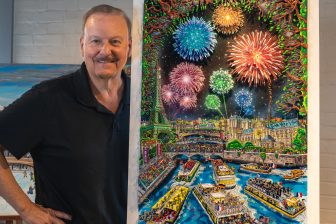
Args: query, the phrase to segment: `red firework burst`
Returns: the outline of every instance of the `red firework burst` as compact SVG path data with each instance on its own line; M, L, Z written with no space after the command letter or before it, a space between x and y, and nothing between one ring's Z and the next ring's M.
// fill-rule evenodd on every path
M183 95L185 96L181 96L179 103L180 107L186 110L189 109L195 108L197 105L197 99L196 95Z
M264 85L272 81L272 78L275 79L280 75L284 67L284 58L281 50L278 45L278 41L276 36L272 35L269 32L255 31L248 34L242 35L235 39L233 44L230 45L228 50L229 54L229 60L230 66L234 68L232 72L234 74L238 74L237 79L248 83L250 87L254 82L254 85Z
M193 64L183 62L173 69L170 73L170 81L173 88L177 90L180 94L186 95L189 94L191 95L200 92L203 87L205 78L201 69L201 68Z
M177 93L174 90L170 84L169 84L162 86L161 93L161 97L163 102L169 105L175 103L177 101L178 97Z

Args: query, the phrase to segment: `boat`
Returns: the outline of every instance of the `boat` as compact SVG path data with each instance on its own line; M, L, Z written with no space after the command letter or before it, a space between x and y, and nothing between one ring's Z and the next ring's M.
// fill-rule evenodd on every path
M204 184L200 184L194 187L192 192L202 207L206 212L211 220L213 224L226 223L238 223L255 224L254 218L251 217L251 213L248 208L245 200L240 196L234 193L221 188L219 185L210 184L209 182Z
M295 197L292 193L290 188L282 186L281 182L277 183L273 183L273 181L269 179L257 177L249 178L244 188L244 192L250 196L254 198L260 202L273 209L277 212L289 218L293 219L306 210L305 200L301 197L303 195Z
M188 160L183 166L181 170L179 172L176 178L174 179L177 181L182 181L191 182L200 165L200 162L193 160Z
M293 170L292 170L288 173L283 176L285 180L289 180L289 181L293 180L297 180L298 179L304 175L304 171L300 169L295 169Z
M184 186L174 186L162 197L159 199L157 203L153 206L152 207L151 211L144 217L143 216L143 220L150 224L159 224L174 223L178 216L189 193L189 188Z
M265 174L269 174L272 170L272 164L265 164L267 163L261 164L253 163L250 163L246 164L240 164L239 172L240 171L245 172L260 173Z
M217 184L222 186L226 189L231 189L235 187L236 185L236 181L234 169L229 167L227 164L220 159L215 159L217 160L212 160L211 165L212 163L214 178Z

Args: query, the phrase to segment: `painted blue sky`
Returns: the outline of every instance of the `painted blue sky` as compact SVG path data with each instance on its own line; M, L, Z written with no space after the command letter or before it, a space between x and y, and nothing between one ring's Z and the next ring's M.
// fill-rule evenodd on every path
M55 64L57 65L35 64L16 64L12 65L0 65L0 107L8 105L28 90L34 85L42 81L57 77L62 75L67 74L77 69L81 65L63 65Z

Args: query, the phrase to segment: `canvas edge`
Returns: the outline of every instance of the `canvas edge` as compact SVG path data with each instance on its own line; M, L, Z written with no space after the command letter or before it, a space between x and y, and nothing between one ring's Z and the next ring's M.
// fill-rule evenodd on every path
M320 166L320 106L319 95L320 91L319 78L320 74L319 71L319 0L309 0L308 3L308 117L308 168L307 166L308 174L308 184L307 194L308 198L307 209L307 216L308 224L313 224L320 223L320 202L319 198L320 194L320 174L319 170Z
M140 143L140 136L141 112L141 92L142 62L142 42L143 10L144 0L133 0L132 44L131 76L131 90L130 121L129 154L128 186L127 220L127 224L137 223L138 217L138 197L137 192L139 168L138 161L139 163Z

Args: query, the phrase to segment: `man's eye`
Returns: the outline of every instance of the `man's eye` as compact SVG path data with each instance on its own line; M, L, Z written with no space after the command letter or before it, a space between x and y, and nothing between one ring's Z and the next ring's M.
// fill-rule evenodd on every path
M99 44L100 42L101 41L97 39L93 39L91 42L95 44Z
M112 40L112 42L111 40L112 44L120 44L122 42L119 40Z

